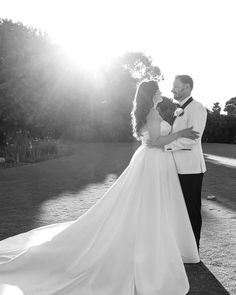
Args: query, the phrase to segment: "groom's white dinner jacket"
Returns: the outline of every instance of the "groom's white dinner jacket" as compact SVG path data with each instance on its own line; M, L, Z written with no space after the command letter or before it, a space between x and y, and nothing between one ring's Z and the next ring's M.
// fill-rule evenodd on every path
M174 122L172 129L172 133L180 130L186 128L193 126L193 130L200 132L200 137L195 140L184 138L179 138L171 143L165 146L165 151L173 152L177 170L179 174L192 174L203 173L206 171L206 167L203 155L201 143L201 138L206 124L207 114L206 108L199 102L192 100L186 107L183 114L177 117ZM180 103L181 107L191 97L188 97Z

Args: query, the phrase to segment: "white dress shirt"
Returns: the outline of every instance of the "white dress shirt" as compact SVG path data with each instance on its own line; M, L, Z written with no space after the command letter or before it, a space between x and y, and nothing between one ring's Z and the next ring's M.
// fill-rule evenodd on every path
M194 140L186 138L179 138L164 147L165 151L173 152L177 170L179 174L192 174L203 173L206 171L206 167L203 155L201 143L201 138L206 124L207 114L206 108L199 102L194 100L188 104L184 110L184 114L176 118L173 125L172 130L173 133L186 128L193 126L193 131L198 131L200 135L198 139ZM187 98L180 102L180 105L182 105L191 97L187 97Z

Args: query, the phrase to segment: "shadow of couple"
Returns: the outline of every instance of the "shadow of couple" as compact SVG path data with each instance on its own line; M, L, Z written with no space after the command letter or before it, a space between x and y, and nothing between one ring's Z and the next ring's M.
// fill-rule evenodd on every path
M201 261L200 263L194 264L185 264L185 268L187 273L190 285L190 291L189 291L188 295L230 295L230 294L222 285L206 266L205 266L203 262Z

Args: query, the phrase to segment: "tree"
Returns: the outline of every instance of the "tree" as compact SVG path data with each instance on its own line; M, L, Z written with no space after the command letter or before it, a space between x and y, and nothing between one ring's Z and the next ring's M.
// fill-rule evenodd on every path
M224 111L226 111L228 116L236 116L236 97L234 97L232 98L226 102L225 106Z
M221 108L219 102L217 102L213 104L212 113L218 115L219 115L221 111Z
M126 53L116 60L116 62L124 67L129 70L130 73L136 80L141 81L145 79L154 79L159 80L164 79L158 66L153 65L153 62L151 57L150 56L146 56L144 53L140 52L126 52Z
M32 115L38 114L40 110L39 105L44 94L45 86L42 82L44 78L42 71L42 56L47 53L50 44L46 35L35 29L26 27L19 23L14 23L9 20L0 20L0 102L1 108L0 121L2 121L7 130L12 129L23 129L32 122Z
M235 141L236 131L235 132L236 121L236 117L224 115L220 115L220 114L216 116L213 112L208 111L206 127L202 138L203 142L210 142L227 143L231 144L236 142Z
M57 138L68 133L72 139L74 131L78 140L88 134L88 140L95 138L92 134L96 134L96 139L103 140L132 140L132 132L130 114L137 83L144 79L152 79L159 80L163 78L159 68L153 64L152 59L139 52L128 52L115 60L109 65L99 72L97 79L90 75L86 69L77 67L66 57L61 49L50 41L47 35L36 29L27 27L20 23L0 19L0 143L4 144L6 134L29 134L33 137L43 137L47 135ZM104 82L99 84L98 79ZM91 136L87 133L91 131Z
M5 133L13 133L19 130L26 130L31 132L33 136L57 135L63 132L68 126L76 121L85 117L85 110L89 103L87 98L91 89L89 78L85 77L86 73L77 69L68 61L60 48L52 43L47 35L36 29L27 27L20 23L14 23L9 20L0 20L0 122L2 127L0 132Z
M102 140L121 141L129 141L133 139L132 135L131 120L130 114L132 109L132 105L137 85L142 79L151 79L160 80L162 76L159 68L153 65L151 58L146 56L142 53L138 52L126 52L125 54L115 60L100 72L100 76L102 76L103 83L103 87L96 92L95 95L96 99L91 106L95 111L91 112L94 114L93 119L93 124L94 126L102 136Z

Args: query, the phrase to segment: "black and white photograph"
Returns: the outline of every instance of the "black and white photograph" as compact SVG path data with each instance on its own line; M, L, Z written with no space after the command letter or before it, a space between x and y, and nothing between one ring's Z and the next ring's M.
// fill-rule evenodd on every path
M0 0L0 295L236 295L236 33L235 0L96 0Z

